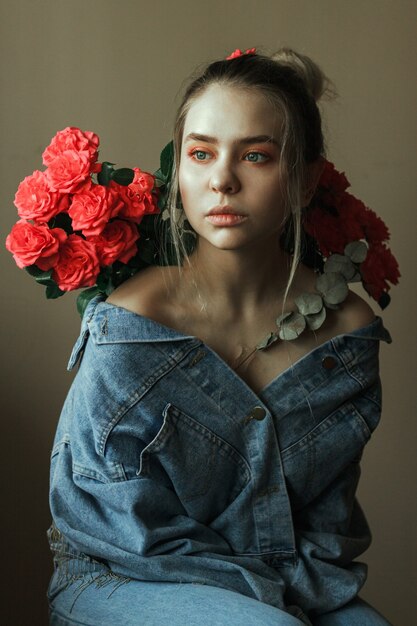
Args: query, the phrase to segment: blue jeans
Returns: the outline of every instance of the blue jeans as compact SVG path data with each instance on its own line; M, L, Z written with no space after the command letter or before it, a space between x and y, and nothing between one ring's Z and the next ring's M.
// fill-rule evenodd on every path
M289 608L293 615L267 604L235 592L208 585L184 583L144 582L97 572L88 573L68 584L61 579L57 570L51 580L48 592L50 607L50 626L223 626L304 626L309 623L313 626L390 626L389 622L366 603L358 598L336 611L308 620L297 607Z

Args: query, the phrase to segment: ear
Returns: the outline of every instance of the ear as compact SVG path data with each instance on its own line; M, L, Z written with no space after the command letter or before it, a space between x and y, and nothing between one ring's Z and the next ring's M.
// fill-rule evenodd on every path
M302 195L302 207L306 207L310 202L314 194L325 165L325 160L323 157L319 157L316 161L307 165L306 172L306 178L304 187Z

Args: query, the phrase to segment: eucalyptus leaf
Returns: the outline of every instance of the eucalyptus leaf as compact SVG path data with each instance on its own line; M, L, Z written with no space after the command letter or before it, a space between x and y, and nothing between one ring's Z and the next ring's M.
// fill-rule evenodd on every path
M343 275L348 282L356 273L356 268L350 258L346 256L338 254L332 254L326 261L324 265L324 273L339 273Z
M324 273L318 277L316 284L318 291L322 294L325 304L335 305L339 304L345 300L348 294L348 286L345 278L342 274L335 272L331 273Z
M91 299L100 293L100 290L95 286L84 290L78 295L76 303L78 312L82 319L84 314L85 310L89 303Z
M115 182L121 185L126 186L133 182L134 176L134 171L130 168L120 168L116 170L113 170L110 174L110 178Z
M304 293L295 299L295 303L300 313L303 315L315 314L320 312L323 306L323 302L322 298L319 294L311 293Z
M355 282L361 282L362 280L362 278L360 272L356 271L355 275L348 281L352 283Z
M271 332L269 335L256 346L256 349L261 350L266 348L270 346L270 345L278 340L278 335L275 333Z
M291 311L289 312L285 312L282 314L277 318L276 319L276 323L278 327L287 319L294 314Z
M314 314L310 314L305 316L306 322L310 330L315 331L319 329L325 321L326 317L326 309L324 306L319 313Z
M367 244L363 241L355 241L346 245L344 252L354 263L358 264L363 262L366 258L368 250Z
M303 315L299 313L294 312L290 317L285 319L281 324L279 332L279 337L283 340L294 340L303 332L306 327L306 321Z

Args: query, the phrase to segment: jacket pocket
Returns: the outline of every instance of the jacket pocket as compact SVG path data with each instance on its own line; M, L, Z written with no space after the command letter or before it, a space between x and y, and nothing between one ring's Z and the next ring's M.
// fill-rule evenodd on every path
M198 520L207 524L214 519L230 505L249 482L251 477L249 465L236 449L205 426L173 405L168 403L163 412L163 424L155 437L142 451L140 457L140 467L136 474L140 479L162 480L167 477L188 514Z

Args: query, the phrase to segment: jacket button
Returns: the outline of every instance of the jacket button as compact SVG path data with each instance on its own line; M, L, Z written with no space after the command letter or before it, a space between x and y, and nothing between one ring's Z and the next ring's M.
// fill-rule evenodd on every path
M337 363L335 358L331 356L327 356L322 359L322 367L327 370L330 370L336 367Z
M249 421L253 419L258 420L258 421L263 420L266 416L266 411L263 407L257 406L255 406L246 418L246 421Z

